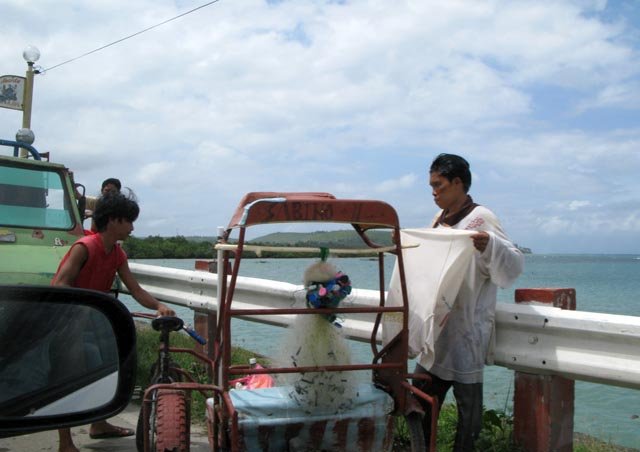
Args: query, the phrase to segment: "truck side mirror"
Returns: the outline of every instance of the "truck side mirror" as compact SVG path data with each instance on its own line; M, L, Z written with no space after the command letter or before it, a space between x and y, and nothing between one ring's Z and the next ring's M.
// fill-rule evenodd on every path
M83 222L87 217L85 213L86 207L86 202L85 189L84 185L75 182L74 187L75 195L77 199L78 208L81 218Z
M127 308L119 301L108 295L84 289L21 285L17 286L0 286L0 438L45 430L87 424L111 417L124 409L130 400L134 388L136 360L135 347L135 326Z

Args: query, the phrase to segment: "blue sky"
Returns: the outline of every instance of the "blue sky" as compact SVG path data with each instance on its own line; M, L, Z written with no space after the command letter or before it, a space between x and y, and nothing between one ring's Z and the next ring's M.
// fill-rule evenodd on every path
M414 1L297 1L222 0L194 13L36 77L32 122L38 149L52 151L52 160L67 165L93 195L106 177L118 177L138 195L142 209L134 235L214 235L217 226L225 226L242 194L251 191L327 191L343 198L383 199L397 208L403 227L426 226L437 211L426 183L429 163L440 152L460 153L470 161L474 178L471 193L476 201L496 211L512 240L539 253L640 253L640 5L637 1L559 0L551 2L486 0ZM23 75L26 68L21 53L28 44L38 47L42 55L38 64L46 69L204 4L187 0L85 1L0 0L3 22L0 74ZM0 137L13 138L22 121L20 112L0 108Z

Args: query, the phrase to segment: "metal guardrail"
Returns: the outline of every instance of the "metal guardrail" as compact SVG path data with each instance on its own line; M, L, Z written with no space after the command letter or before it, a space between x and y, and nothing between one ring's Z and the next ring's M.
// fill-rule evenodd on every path
M567 310L532 304L512 304L498 303L496 313L496 340L494 352L495 364L528 373L561 375L570 379L590 381L605 384L640 389L640 317L626 316ZM129 266L143 288L160 300L200 311L216 312L217 274L200 271L182 270L134 263ZM234 306L241 309L289 307L304 300L302 285L239 276L235 291ZM369 319L347 319L343 325L344 333L353 340L368 342L372 327ZM352 307L378 305L378 290L354 289L349 298ZM295 316L251 316L250 320L281 326L288 326Z
M217 311L217 274L200 271L174 269L130 262L129 266L141 286L159 300L186 307L202 312L206 311L213 312ZM234 293L234 309L290 308L298 301L300 307L305 306L303 286L271 280L238 276ZM358 314L358 319L348 319L342 324L344 335L353 340L369 343L374 314ZM354 288L349 297L349 307L379 306L379 291ZM269 315L260 316L252 315L244 319L284 327L289 326L295 319L295 315L283 315L279 316Z
M556 374L572 379L640 389L640 317L567 310L558 308L531 304L512 304L499 303L496 313L496 337L495 358L496 364L516 370L539 374Z

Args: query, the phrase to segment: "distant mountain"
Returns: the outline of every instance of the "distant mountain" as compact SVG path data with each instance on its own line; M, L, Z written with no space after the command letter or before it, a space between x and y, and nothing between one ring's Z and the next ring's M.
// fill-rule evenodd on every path
M367 246L354 230L341 230L339 231L320 231L308 233L297 233L293 232L285 233L273 233L250 240L249 243L254 244L305 247L318 247L320 246L332 248L367 248ZM382 231L370 231L367 235L373 242L384 246L391 245L391 231Z
M354 230L339 230L337 231L319 231L307 233L301 232L278 232L265 235L248 241L248 243L255 245L268 245L306 247L351 248L368 248ZM371 240L380 245L385 246L391 245L391 232L378 230L367 233ZM201 242L216 243L216 237L196 236L190 236L185 238L191 242ZM532 249L515 244L525 254L532 254Z
M526 247L522 247L517 244L515 244L518 249L524 254L532 254L532 250L531 249Z
M341 230L339 231L320 231L308 233L297 233L293 232L285 233L273 233L250 240L249 243L255 244L287 246L308 247L324 246L331 248L365 248L367 247L354 230ZM367 234L374 242L384 246L391 245L391 233L386 231L381 231L371 231ZM524 254L531 254L532 252L530 248L523 247L516 245Z

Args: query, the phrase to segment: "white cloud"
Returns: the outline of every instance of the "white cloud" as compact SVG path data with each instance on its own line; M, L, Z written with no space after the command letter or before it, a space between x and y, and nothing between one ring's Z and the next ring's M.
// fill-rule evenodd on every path
M588 207L591 203L588 201L583 201L575 200L570 202L568 207L570 211L580 210L584 207Z
M564 233L571 227L571 223L564 219L557 216L552 216L545 218L537 218L536 222L539 229L543 234L550 235L555 235L560 233Z
M631 230L637 223L640 195L636 182L640 167L640 120L637 114L640 96L638 20L626 10L631 4L607 3L601 0L518 1L496 0L404 1L390 2L358 0L342 2L244 0L219 2L172 22L36 77L32 123L38 148L52 151L53 159L70 167L91 194L105 177L116 176L140 195L143 213L136 227L139 234L173 234L207 230L225 222L241 196L250 190L329 191L345 197L381 197L396 207L404 225L426 225L435 209L427 188L418 183L435 154L449 151L467 156L473 168L473 198L497 211L512 234L530 233L539 217L541 230L575 239L587 219L612 234L622 227L606 220L612 200L631 206L623 222ZM21 50L29 43L41 48L41 66L50 67L198 6L188 2L111 0L94 2L22 0L3 2L2 73L24 74ZM0 138L12 138L20 124L20 112L0 109Z
M414 186L418 178L415 173L411 173L399 177L395 179L389 179L382 182L375 188L375 191L379 193L383 193L410 188Z
M171 173L175 166L171 162L162 161L160 162L155 162L146 164L141 167L136 180L144 184L151 185L157 183L161 178L166 182L172 181Z
M579 235L582 234L600 234L603 230L614 234L612 235L631 232L636 234L640 233L640 215L636 212L628 212L622 213L619 217L613 218L608 214L608 211L591 210L582 212L577 215L573 215L570 210L560 215L553 215L546 217L538 217L536 220L537 227L546 235L553 236L564 236L568 233Z
M605 108L620 108L637 110L640 109L640 82L629 82L627 83L616 83L607 85L593 97L582 102L575 108L577 112L582 113L590 109Z

